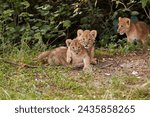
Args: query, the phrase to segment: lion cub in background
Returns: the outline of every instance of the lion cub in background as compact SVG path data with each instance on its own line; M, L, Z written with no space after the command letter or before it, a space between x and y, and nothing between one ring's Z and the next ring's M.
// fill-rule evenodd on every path
M131 19L127 18L123 18L119 17L118 29L118 33L119 31L120 35L123 35L125 33L127 37L127 42L131 43L135 41L137 41L141 43L146 46L147 45L148 35L150 33L150 29L148 25L145 23L141 21L133 22L132 23Z

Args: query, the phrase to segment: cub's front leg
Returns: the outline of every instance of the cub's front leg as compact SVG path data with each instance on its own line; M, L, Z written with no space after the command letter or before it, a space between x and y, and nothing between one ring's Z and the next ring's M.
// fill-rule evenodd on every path
M66 53L66 59L67 63L71 63L71 59L72 61L71 57L72 58L71 56L71 51L69 46Z
M87 71L89 71L91 67L90 64L90 58L87 54L83 59L84 66L83 69L85 71L89 70Z
M93 64L97 64L97 58L94 58L94 54L95 48L93 46L90 52L91 63Z

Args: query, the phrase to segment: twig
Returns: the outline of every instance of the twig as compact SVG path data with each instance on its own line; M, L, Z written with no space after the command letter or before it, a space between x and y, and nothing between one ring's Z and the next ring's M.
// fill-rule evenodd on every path
M113 9L113 2L109 0L108 0L109 6L110 4L110 9L109 16L111 16Z
M6 63L11 64L15 66L20 66L22 68L26 67L27 68L36 68L40 66L35 66L23 63L18 63L7 60L3 59L5 58L0 58L0 60L1 60Z
M64 36L63 34L59 36L50 43L50 45L54 43L57 39Z
M92 4L90 0L88 0L88 4L91 10L92 8L93 10L93 8Z
M122 2L118 1L119 3L123 5L126 10L127 8L127 6Z
M106 68L114 64L112 63L99 67L102 69Z
M96 0L95 3L95 8L97 5L98 1Z
M150 19L150 17L148 13L145 8L144 6L144 9L143 7L144 11L149 19Z

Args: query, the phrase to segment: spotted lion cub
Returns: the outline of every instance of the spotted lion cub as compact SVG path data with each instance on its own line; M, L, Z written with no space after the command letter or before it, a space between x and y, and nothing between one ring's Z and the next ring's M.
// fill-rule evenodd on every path
M71 40L72 39L67 39L66 42L68 49L66 55L67 53L67 61L68 63L72 63L72 65L76 67L80 66L84 66L83 69L84 70L89 70L90 66L90 58L86 49L80 44L79 40L75 39Z
M127 42L131 43L135 41L137 41L141 43L146 46L147 45L148 35L150 33L150 29L148 25L145 23L141 21L133 22L132 23L131 19L124 17L126 18L123 18L119 17L118 29L118 33L119 31L120 35L123 35L125 33L127 37Z
M84 47L87 51L90 57L91 61L92 64L96 64L97 62L96 58L94 58L94 54L95 46L94 48L95 40L97 35L97 31L95 30L90 30L92 31L88 30L84 30L84 31L80 29L77 31L77 38L75 39L78 39L81 45L84 46Z

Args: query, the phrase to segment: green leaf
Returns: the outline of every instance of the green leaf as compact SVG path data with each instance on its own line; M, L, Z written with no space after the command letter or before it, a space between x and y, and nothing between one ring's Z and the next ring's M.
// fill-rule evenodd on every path
M26 6L23 8L27 9L30 5L31 4L27 1L23 1L25 2L21 2L21 5Z
M63 27L68 28L71 26L71 21L70 20L66 20L64 21L63 22Z
M35 5L36 9L46 11L50 10L50 9L53 7L48 4L46 4L42 6L37 7L39 6L36 6Z
M40 32L34 34L34 38L40 40L42 39L42 36Z
M137 11L133 11L132 10L131 15L139 15L139 12Z
M3 15L8 17L11 16L14 12L14 10L12 10L8 9L9 10L5 10L3 13Z
M143 9L147 4L149 2L150 2L149 0L141 0L142 6Z
M38 27L36 26L32 26L33 31L34 30L38 29Z
M23 17L32 17L34 15L26 12L23 12L18 16Z

